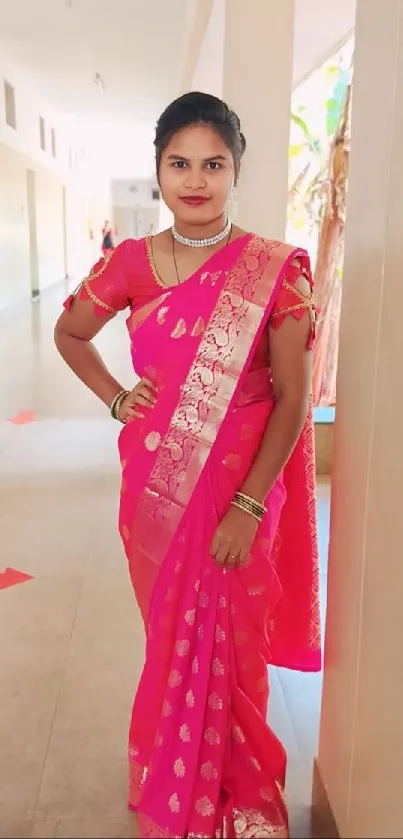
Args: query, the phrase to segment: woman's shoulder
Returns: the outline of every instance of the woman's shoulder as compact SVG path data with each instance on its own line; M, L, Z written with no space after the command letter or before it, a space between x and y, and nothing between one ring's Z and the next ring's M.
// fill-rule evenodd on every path
M259 246L270 251L275 251L282 252L287 259L292 254L294 254L296 258L309 256L306 249L297 244L288 242L284 240L275 239L256 233L251 233L251 240L255 242L256 246Z
M128 238L121 241L115 248L115 252L120 254L129 256L132 255L136 255L145 247L146 239L144 238L136 239L132 238Z

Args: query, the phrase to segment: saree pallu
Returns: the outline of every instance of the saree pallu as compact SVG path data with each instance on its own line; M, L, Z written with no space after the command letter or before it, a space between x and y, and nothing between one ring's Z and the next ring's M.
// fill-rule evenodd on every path
M141 837L224 837L287 836L288 826L284 795L286 756L282 745L266 723L268 696L268 663L308 670L320 668L320 651L312 422L308 421L284 473L278 477L266 499L267 513L258 531L247 565L224 574L209 554L214 531L252 466L274 404L269 366L254 368L253 359L287 268L296 257L309 266L305 252L249 235L232 243L210 259L192 278L132 313L128 321L135 372L153 378L158 388L157 404L145 418L132 421L121 432L119 444L123 472L119 527L128 558L131 578L146 628L146 660L134 703L129 739L130 784L128 805L136 811Z

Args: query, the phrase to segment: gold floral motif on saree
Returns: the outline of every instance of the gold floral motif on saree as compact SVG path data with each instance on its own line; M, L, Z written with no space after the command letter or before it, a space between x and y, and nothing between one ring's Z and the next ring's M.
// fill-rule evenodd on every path
M205 731L204 736L205 741L211 746L218 746L220 743L220 736L217 730L213 726L209 726Z
M217 657L213 659L212 666L212 672L215 677L222 676L225 674L225 668L223 664L220 659Z
M183 759L179 758L175 761L173 769L174 773L178 778L181 778L185 777L186 771L185 765Z
M195 802L195 811L203 817L208 817L214 814L215 808L211 800L207 796L203 796L202 798Z
M225 642L226 638L226 634L223 628L218 625L216 627L215 633L215 637L216 643L220 643Z
M180 318L176 324L172 332L171 333L171 338L176 339L178 339L182 337L186 334L187 330L186 323L184 319Z
M169 310L169 306L163 306L158 310L157 315L157 321L158 325L162 325L165 323L166 315L167 314Z
M218 772L214 765L212 761L208 761L201 765L200 774L204 779L209 781L218 779Z
M190 648L190 642L187 638L183 640L177 641L177 642L175 646L176 653L177 653L179 657L185 657L188 655Z
M171 811L176 814L180 812L180 802L177 793L174 793L169 799L169 800L168 804Z
M176 670L171 670L171 671L168 678L168 683L171 688L175 688L179 686L182 682L183 678L180 672Z
M208 700L208 706L211 710L215 711L219 711L223 710L223 699L215 692L214 692L209 695Z
M240 744L245 744L246 740L245 734L241 728L238 724L234 724L232 730L234 739Z
M244 810L240 810L234 809L233 821L236 839L254 839L258 837L261 839L270 839L270 837L274 837L286 839L289 835L287 828L282 822L276 825L270 824L265 817L260 811L252 809ZM222 837L229 836L231 834L223 832Z
M209 595L205 592L200 592L198 599L198 605L202 608L207 608L209 604L210 600Z
M152 452L156 451L161 442L161 434L157 431L151 431L146 437L144 441L145 448L149 451Z
M164 703L162 709L162 717L166 718L167 717L171 716L173 712L173 708L171 703L166 699L165 698Z
M187 692L186 696L186 700L185 701L188 708L193 708L195 704L195 699L193 691L191 689Z
M206 325L203 319L204 318L199 317L196 322L192 329L191 334L192 337L197 337L201 336L204 332L206 328Z
M185 722L180 728L179 732L179 736L182 742L189 743L191 740L191 736L189 727Z

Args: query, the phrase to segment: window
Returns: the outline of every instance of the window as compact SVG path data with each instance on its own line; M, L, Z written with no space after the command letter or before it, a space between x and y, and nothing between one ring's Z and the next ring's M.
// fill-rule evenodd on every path
M40 148L44 151L46 151L46 128L45 121L42 116L39 119L39 124L40 144Z
M5 80L4 82L5 108L5 117L7 125L16 130L16 118L15 95L15 90L13 86Z
M55 159L56 157L56 133L54 128L52 128L51 131L51 143L52 155Z

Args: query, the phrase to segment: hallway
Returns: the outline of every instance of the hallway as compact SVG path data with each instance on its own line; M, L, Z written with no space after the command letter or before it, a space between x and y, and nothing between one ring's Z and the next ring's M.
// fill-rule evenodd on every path
M33 576L32 580L0 590L0 751L2 755L0 774L0 837L129 837L132 831L126 808L126 739L133 695L141 669L143 649L142 627L132 593L116 527L119 476L116 443L118 429L100 403L68 372L53 347L52 332L64 289L48 292L43 301L0 316L0 356L7 361L0 370L2 401L0 432L0 528L2 536L2 569L9 567ZM271 720L289 753L288 793L293 821L293 836L306 837L311 783L311 762L316 749L321 675L302 675L276 670L272 675ZM124 318L118 317L96 340L108 364L124 383L132 382ZM327 550L328 486L318 488L323 582ZM19 424L23 410L36 412L36 421Z

